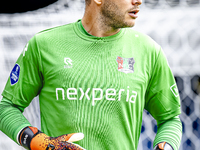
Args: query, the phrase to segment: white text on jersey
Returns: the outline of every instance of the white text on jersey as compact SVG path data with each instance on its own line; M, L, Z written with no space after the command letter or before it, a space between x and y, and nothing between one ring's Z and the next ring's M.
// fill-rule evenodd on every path
M66 91L62 88L56 88L56 99L59 100L59 97L62 97L62 100L66 100L66 98L67 97L68 100L82 100L84 96L85 96L87 100L91 100L92 98L92 106L96 105L95 104L95 101L98 101L103 99L103 95L104 93L105 95L106 100L110 101L114 101L117 99L113 98L116 96L118 97L117 101L119 101L121 100L121 96L124 91L125 93L125 89L120 89L118 93L117 93L116 89L112 88L110 88L106 89L105 93L103 91L103 89L99 88L89 88L84 92L82 88L77 88L79 89L73 88L68 88ZM137 97L137 93L136 91L132 91L131 94L128 86L126 92L127 93L126 98L126 102L135 103ZM81 93L81 95L78 99L77 95L78 95L77 93L78 89ZM90 98L88 94L90 90L92 90L92 94ZM110 96L115 96L113 97L111 98ZM99 95L98 97L95 95ZM66 95L66 97L64 96Z

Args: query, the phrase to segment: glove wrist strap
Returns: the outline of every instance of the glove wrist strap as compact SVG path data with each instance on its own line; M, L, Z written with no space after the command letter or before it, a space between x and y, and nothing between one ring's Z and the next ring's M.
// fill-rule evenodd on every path
M30 147L30 143L33 137L34 137L38 134L42 132L37 129L38 128L32 127L27 127L23 129L19 135L19 141L22 146L27 149L31 150Z

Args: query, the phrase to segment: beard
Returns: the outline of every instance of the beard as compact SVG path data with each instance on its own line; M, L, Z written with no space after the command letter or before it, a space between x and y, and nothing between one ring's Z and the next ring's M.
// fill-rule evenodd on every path
M134 23L127 22L125 19L126 12L122 12L118 6L119 5L117 5L111 1L109 0L108 0L102 5L101 10L101 17L103 24L113 28L114 29L116 29L128 27L133 27L134 25Z

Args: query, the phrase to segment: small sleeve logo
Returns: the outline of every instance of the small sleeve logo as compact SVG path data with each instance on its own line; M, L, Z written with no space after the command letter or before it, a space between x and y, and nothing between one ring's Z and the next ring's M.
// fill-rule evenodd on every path
M10 74L10 79L11 85L13 85L17 83L19 79L20 70L20 66L17 64L16 63Z
M177 87L176 84L175 84L171 86L170 89L176 98L177 97L179 96L179 92Z

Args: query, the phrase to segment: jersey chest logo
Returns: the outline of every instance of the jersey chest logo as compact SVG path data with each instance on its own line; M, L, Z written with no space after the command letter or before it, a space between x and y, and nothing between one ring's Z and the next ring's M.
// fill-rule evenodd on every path
M69 58L65 57L64 60L64 64L65 62L64 68L72 68L73 67L72 60Z
M118 71L123 72L127 74L128 73L133 73L134 71L134 67L133 66L135 62L134 58L133 57L129 58L122 58L124 57L117 56L117 59L116 60L118 64Z

